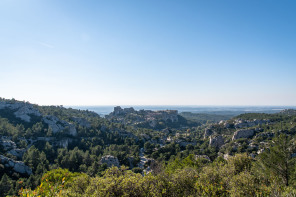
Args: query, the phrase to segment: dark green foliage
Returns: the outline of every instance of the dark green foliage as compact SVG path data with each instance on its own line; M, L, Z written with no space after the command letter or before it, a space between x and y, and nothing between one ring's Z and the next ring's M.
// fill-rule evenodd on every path
M209 123L213 123L218 122L222 120L227 120L233 117L233 115L223 115L211 114L195 113L187 112L183 112L179 114L187 119L198 123L199 125Z
M146 154L151 154L153 151L155 147L155 145L150 143L151 142L146 142L144 145L144 149Z
M0 184L0 196L2 197L3 195L3 197L9 194L11 194L11 191L10 191L13 187L13 185L11 179L5 174L4 174L1 179Z
M261 177L253 174L252 168L253 160L245 155L238 155L229 160L216 162L209 164L199 165L197 161L191 156L182 160L176 160L167 165L168 173L162 172L153 175L151 174L143 176L128 170L124 167L119 168L113 167L105 171L102 177L90 177L82 173L72 173L66 170L59 169L51 171L45 174L42 179L42 183L36 190L22 190L20 195L49 196L47 195L58 196L136 196L140 197L153 196L237 196L294 196L296 189L289 187L284 188L261 181ZM139 170L135 167L134 171Z
M219 115L191 114L187 113L183 116L178 116L178 122L159 120L153 130L149 124L127 125L102 118L92 112L82 110L68 109L61 106L39 106L35 105L43 115L53 115L74 125L77 131L77 136L70 136L66 129L57 133L53 133L52 129L38 117L33 117L31 122L27 123L15 117L12 110L0 110L0 135L5 136L15 142L18 148L28 148L22 159L34 172L30 177L13 172L0 163L0 176L5 181L0 181L1 195L17 195L20 188L29 188L42 193L41 188L50 193L44 194L56 196L61 190L64 196L75 196L95 194L100 196L113 195L142 196L210 196L241 196L245 194L251 196L268 196L276 192L272 188L288 193L294 190L289 186L295 186L295 167L294 160L290 156L295 152L293 148L296 131L296 116L291 112L275 114L244 114L227 121L228 127L223 124L211 124L229 117ZM256 125L248 129L257 129L255 135L251 138L242 138L232 141L232 135L237 130L234 125L237 118L251 121L255 119L269 119L271 124ZM204 138L205 128L210 128L215 135L223 135L226 144L219 148L209 146L209 137ZM111 155L117 157L121 165L127 166L117 169L107 169L107 165L99 162L104 155ZM153 170L152 174L144 177L140 174L144 170L137 167L140 160L140 148L144 148L145 157L150 158L145 167L149 166ZM85 127L74 121L73 117L83 118L90 123L90 127ZM261 155L255 158L256 162L246 155L264 149ZM15 159L4 147L0 147L0 154ZM223 154L229 154L235 157L226 160L222 158ZM207 155L212 162L195 155ZM128 115L125 120L135 120L136 116ZM47 181L41 177L45 174L53 179ZM63 182L63 177L69 176L73 177L69 179L65 178L68 185ZM110 194L104 193L106 188L110 189ZM68 170L60 170L49 171L58 168L63 168ZM186 119L186 115L192 118L191 122ZM285 141L281 134L288 136ZM261 185L269 189L262 189ZM115 181L119 184L112 185ZM250 143L256 146L250 147Z
M295 170L295 161L296 160L291 157L295 150L295 147L289 136L282 134L279 137L275 138L271 144L270 143L271 147L263 152L263 153L259 155L258 162L259 165L265 175L268 175L277 177L277 181L287 186L290 184L293 170Z
M141 173L139 174L143 173L143 169L139 168L140 167L136 167L131 170L135 173Z
M38 174L45 172L49 169L49 163L44 152L40 152L39 150L34 147L36 146L33 146L28 149L28 151L24 154L23 159L23 160L33 171L34 172Z
M276 116L274 114L258 113L244 113L246 114L242 114L235 117L238 118L239 118L247 120L260 119L271 119L271 118Z

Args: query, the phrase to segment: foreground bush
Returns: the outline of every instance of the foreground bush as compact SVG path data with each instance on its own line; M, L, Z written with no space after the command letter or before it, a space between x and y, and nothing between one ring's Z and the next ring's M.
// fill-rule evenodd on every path
M256 166L254 161L246 155L238 155L226 161L219 161L208 164L204 166L198 165L193 165L187 160L192 157L184 159L186 161L179 161L183 165L168 166L170 172L161 172L157 174L150 174L143 176L124 167L119 168L115 167L109 168L104 172L102 177L91 177L83 173L72 173L67 170L61 169L53 170L46 173L43 177L41 183L35 190L23 189L19 192L21 196L70 196L74 197L83 196L105 196L109 197L122 196L142 197L147 196L159 197L204 196L231 196L235 197L240 196L295 196L296 192L295 187L288 187L279 184L273 179L267 179L256 172Z

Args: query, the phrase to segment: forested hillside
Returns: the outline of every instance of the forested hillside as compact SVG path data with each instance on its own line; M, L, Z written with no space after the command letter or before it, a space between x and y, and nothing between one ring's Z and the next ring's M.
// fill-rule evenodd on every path
M190 120L200 124L213 123L218 122L222 120L227 120L233 117L234 117L234 115L230 115L212 114L199 113L185 112L181 112L183 113L179 114L188 120Z
M0 196L12 195L31 196L161 196L276 196L295 195L296 178L295 157L296 114L294 110L285 110L276 114L242 114L236 117L208 116L203 115L197 116L187 113L182 117L175 111L137 111L130 109L125 110L117 107L110 115L104 118L93 112L85 110L77 110L60 106L39 106L34 104L14 100L0 99ZM190 120L184 119L191 116Z

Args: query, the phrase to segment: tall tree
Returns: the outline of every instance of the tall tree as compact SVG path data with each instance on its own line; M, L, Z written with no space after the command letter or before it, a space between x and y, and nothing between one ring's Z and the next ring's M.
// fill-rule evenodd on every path
M10 189L13 187L12 182L11 184L11 179L5 174L4 174L1 179L0 184L0 197L5 196L8 194L9 194Z
M292 159L292 154L295 148L289 136L282 134L281 135L273 140L270 148L259 155L258 163L261 168L265 174L270 175L274 177L276 177L277 181L287 186L289 185L291 176L295 161L296 160Z

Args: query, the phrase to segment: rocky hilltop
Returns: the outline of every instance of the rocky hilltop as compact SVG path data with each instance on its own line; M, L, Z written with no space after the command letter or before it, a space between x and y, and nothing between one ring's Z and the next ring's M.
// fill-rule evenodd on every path
M128 130L122 124L119 128L117 123L114 123L102 118L94 112L86 110L79 110L68 108L61 106L41 106L22 101L12 100L0 98L0 176L6 174L13 178L18 176L27 178L33 174L39 173L44 169L48 169L48 165L54 163L59 162L60 167L68 168L69 165L72 165L73 161L67 161L72 159L76 161L76 156L65 159L65 152L60 152L60 150L66 151L69 156L68 150L73 151L73 148L86 149L87 158L85 159L85 165L95 171L104 170L103 164L108 164L105 166L118 166L121 164L133 166L137 166L137 161L130 158L136 158L136 152L130 152L126 148L124 155L119 155L110 150L115 146L124 144L125 140L135 144L140 140L141 136L137 136ZM131 113L135 110L127 109L115 111L116 117L119 117L125 114ZM91 168L92 161L96 161L95 167ZM76 171L80 170L78 167L83 164L78 162ZM56 161L59 153L61 160ZM91 159L89 156L90 151L92 155ZM83 151L78 154L84 154ZM109 155L115 154L114 157Z
M172 125L176 127L185 126L186 122L184 118L179 115L177 110L161 110L157 111L147 110L141 110L137 111L133 108L132 107L128 108L122 108L119 106L115 107L114 106L114 111L110 113L111 114L105 116L105 118L113 122L121 123L127 125L131 125L139 127L148 127L156 129L159 128L163 128L167 126L172 126Z
M40 112L34 106L28 102L23 102L7 100L2 99L1 101L0 99L0 110L6 109L12 111L15 116L16 117L26 122L30 122L32 116L37 116L37 117L41 116Z
M45 115L40 112L37 106L32 104L28 102L22 102L18 101L1 99L0 102L0 112L4 117L7 116L16 116L14 117L20 120L18 121L23 121L27 123L31 123L33 117L35 120L39 120L46 124L51 129L53 133L57 133L62 131L66 129L69 134L73 136L77 136L77 132L75 127L76 126L66 121L62 120L57 117L53 115Z
M0 99L0 176L7 177L1 183L13 182L14 192L10 195L17 195L20 187L27 186L35 188L34 183L40 182L41 175L52 169L60 168L67 169L72 172L82 172L91 176L102 175L107 168L126 166L137 173L158 173L162 168L162 163L168 162L167 168L173 168L183 160L195 162L200 159L201 164L211 163L223 159L230 160L238 154L244 154L256 160L269 151L274 145L279 136L285 135L293 145L296 134L296 117L293 109L274 114L252 113L243 114L227 119L215 116L215 121L197 122L193 125L194 119L190 120L180 115L177 110L162 110L158 111L146 110L136 110L132 107L128 108L115 107L113 112L103 118L93 112L68 108L61 106L40 106L26 102L4 99ZM294 158L296 154L296 149L289 149L289 157ZM24 181L24 185L18 186L20 178ZM169 162L174 162L171 167Z

